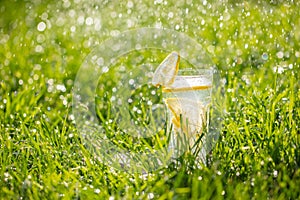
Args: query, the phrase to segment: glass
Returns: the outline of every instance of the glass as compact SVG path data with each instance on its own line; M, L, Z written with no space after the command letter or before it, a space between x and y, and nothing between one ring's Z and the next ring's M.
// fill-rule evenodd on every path
M168 87L163 88L164 102L167 108L168 128L170 135L169 149L173 151L174 158L179 156L177 155L187 151L198 154L203 161L206 154L204 146L205 136L207 132L209 124L209 110L211 102L211 98L213 77L213 69L180 69L172 85Z

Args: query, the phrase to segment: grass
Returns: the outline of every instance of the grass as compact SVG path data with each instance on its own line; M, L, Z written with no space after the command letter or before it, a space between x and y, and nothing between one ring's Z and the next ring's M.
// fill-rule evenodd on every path
M300 150L300 89L299 60L300 54L299 3L290 1L230 2L185 3L184 1L163 3L143 3L133 0L133 7L126 2L104 2L58 1L7 1L0 3L0 58L0 199L172 199L299 199L300 193ZM159 25L186 33L204 46L220 71L221 81L225 83L225 116L222 131L215 147L208 156L206 165L195 165L194 155L186 154L179 158L177 162L157 171L147 174L134 173L130 174L110 168L99 161L92 152L88 151L81 136L77 130L71 113L72 89L77 71L87 55L98 45L116 31ZM101 28L82 23L80 16L97 18L101 19ZM44 31L38 31L37 26L42 20L48 25ZM132 63L126 60L122 63L129 67ZM131 142L131 137L124 137L124 141ZM141 14L142 10L147 10L147 14Z

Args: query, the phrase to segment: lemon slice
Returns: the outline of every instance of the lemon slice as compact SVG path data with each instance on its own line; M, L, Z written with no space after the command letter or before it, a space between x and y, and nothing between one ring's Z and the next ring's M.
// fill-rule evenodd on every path
M173 52L169 54L158 67L154 73L152 81L152 84L156 86L160 86L167 87L172 85L178 72L180 57L178 53L177 52Z
M205 90L209 89L212 87L211 84L211 80L206 77L202 76L198 75L200 76L176 76L174 81L172 85L163 88L163 92L180 92L184 91L184 92L188 91Z
M201 102L194 101L184 98L166 98L165 102L167 106L171 111L173 115L172 120L173 125L174 124L175 128L180 129L187 134L190 134L201 133L203 129L203 125L205 124L205 117L206 109Z

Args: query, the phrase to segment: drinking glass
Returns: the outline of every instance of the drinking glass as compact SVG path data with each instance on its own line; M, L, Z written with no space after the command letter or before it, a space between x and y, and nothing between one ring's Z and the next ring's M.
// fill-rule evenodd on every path
M184 152L189 151L200 155L203 160L206 154L204 146L205 144L205 139L209 124L209 110L211 102L211 98L213 77L213 69L180 69L178 72L172 85L168 87L163 88L164 102L167 108L168 127L167 129L170 135L169 149L173 151L174 157L177 157Z

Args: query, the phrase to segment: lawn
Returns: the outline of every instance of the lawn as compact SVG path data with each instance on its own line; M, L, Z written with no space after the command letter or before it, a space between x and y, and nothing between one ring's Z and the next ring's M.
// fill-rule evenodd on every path
M29 1L13 0L1 0L0 6L0 199L211 199L300 199L300 18L299 1L216 1L209 0L200 2L156 0L150 1L109 1L95 0L91 1L77 0L49 1L33 0ZM163 28L186 34L202 46L218 69L220 77L220 83L224 84L223 113L223 121L219 137L204 163L195 163L195 154L186 153L167 166L147 173L128 173L105 164L99 160L96 153L87 148L82 134L77 128L73 113L72 94L78 70L93 51L106 41L122 32L144 27ZM137 51L113 63L131 70L146 62L160 62L168 52L147 50ZM117 124L113 123L104 126L108 138L117 138L114 143L121 143L124 148L137 151L160 144L155 137L138 142L132 137L119 135L116 128ZM102 76L105 88L99 86L98 95L105 97L105 92L113 89L118 77L113 70ZM104 106L97 110L98 117L109 114L109 109ZM98 104L105 102L105 98L96 100ZM147 94L148 90L142 88L139 92Z

